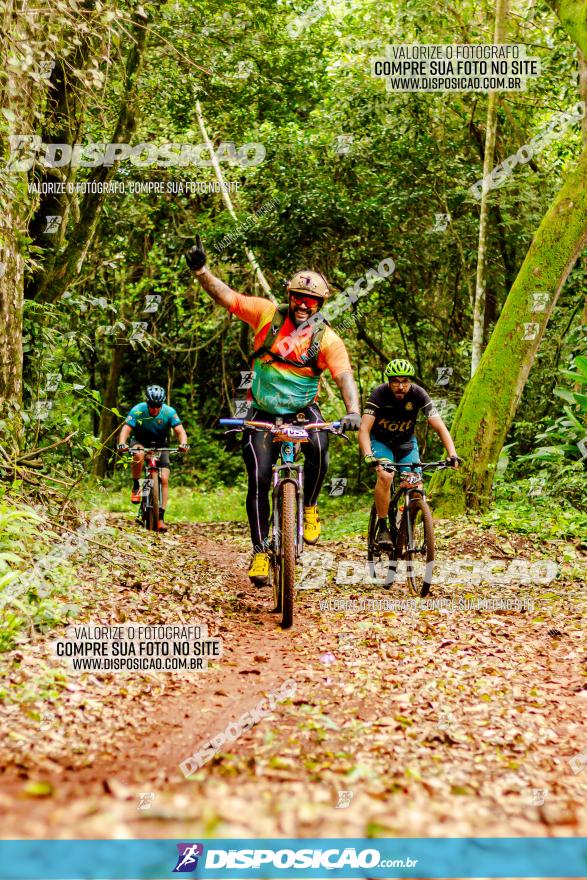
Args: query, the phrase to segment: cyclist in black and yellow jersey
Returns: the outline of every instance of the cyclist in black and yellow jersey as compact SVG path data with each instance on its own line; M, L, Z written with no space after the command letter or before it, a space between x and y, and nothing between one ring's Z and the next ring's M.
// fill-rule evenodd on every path
M451 435L425 389L411 381L415 371L413 365L406 359L395 359L388 364L384 372L387 381L373 389L364 408L359 435L359 443L367 463L372 464L377 461L386 461L406 465L406 470L411 470L413 463L420 461L420 455L415 430L416 421L420 410L426 415L429 425L439 436L454 467L458 467L459 461ZM378 518L378 542L382 549L391 549L392 541L386 521L390 500L392 474L377 466L377 481L374 494Z

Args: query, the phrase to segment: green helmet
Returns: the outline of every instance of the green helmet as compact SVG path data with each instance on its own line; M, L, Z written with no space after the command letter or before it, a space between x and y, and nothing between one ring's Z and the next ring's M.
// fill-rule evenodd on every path
M395 359L390 361L384 372L384 377L388 380L393 377L408 376L414 376L415 370L412 364L407 359Z

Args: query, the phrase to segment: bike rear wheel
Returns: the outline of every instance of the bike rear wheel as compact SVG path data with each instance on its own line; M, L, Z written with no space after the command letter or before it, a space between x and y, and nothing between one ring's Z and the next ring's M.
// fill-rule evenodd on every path
M425 499L419 495L414 495L404 513L400 525L397 543L397 558L406 561L406 575L410 591L414 595L422 597L427 595L431 587L435 552L433 522L431 511ZM408 532L408 516L410 521L411 541Z
M291 482L284 482L281 487L279 502L280 506L280 527L281 531L279 575L279 590L281 601L281 611L282 615L281 626L285 630L293 625L293 616L295 585L297 514L296 507L296 486Z
M159 523L160 500L159 495L160 490L159 481L159 475L156 471L151 474L151 484L147 522L146 528L153 531L158 531Z

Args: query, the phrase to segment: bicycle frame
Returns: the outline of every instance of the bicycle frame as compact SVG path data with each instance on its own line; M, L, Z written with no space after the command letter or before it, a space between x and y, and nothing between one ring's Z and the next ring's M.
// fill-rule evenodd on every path
M143 465L144 478L141 490L141 507L138 519L144 518L145 513L151 506L151 501L150 496L153 483L153 474L158 473L159 477L158 484L159 506L162 506L162 485L160 477L162 468L159 463L161 453L166 452L171 455L179 453L178 447L160 447L154 448L136 447L131 447L127 452L132 455L139 453L144 454Z
M413 493L418 493L426 501L426 496L424 486L421 488L409 487L401 486L402 478L402 471L397 471L400 485L395 492L390 502L390 510L397 510L400 499L404 496L404 516L410 505ZM413 539L412 522L408 515L407 522L408 546L412 548ZM408 476L408 472L404 472L404 479ZM415 475L419 477L417 482L421 482L420 475ZM399 530L399 523L394 523Z
M275 602L274 612L281 615L281 627L286 630L292 627L294 615L296 572L296 564L302 554L304 545L303 527L304 475L302 462L298 458L301 444L310 440L310 430L330 431L348 439L340 430L340 422L325 423L321 422L307 423L303 414L298 414L294 422L283 423L283 419L278 417L275 423L241 419L220 419L220 424L230 426L237 430L245 428L263 431L270 434L273 442L280 444L277 460L272 469L272 508L270 524L272 531L271 540L266 539L267 547L254 549L255 554L262 549L268 554L270 563L270 580L272 584Z
M370 566L371 576L375 578L375 566L385 555L389 556L385 585L388 589L396 578L399 561L406 560L406 576L412 592L423 597L428 594L432 581L434 561L434 529L432 515L427 503L424 487L424 470L433 468L442 469L454 466L451 460L424 463L420 462L397 464L388 460L372 461L374 466L392 474L391 496L385 519L389 524L390 543L388 539L381 545L379 541L380 528L378 524L378 513L374 503L371 509L368 529L367 556ZM421 575L414 564L425 558L425 571ZM421 546L416 546L415 539L422 533ZM395 488L395 474L399 476L399 487ZM403 510L397 510L403 498L404 502Z
M419 467L422 471L434 468L443 469L451 466L445 461L423 463L417 462L400 465L391 462L378 464L386 471L392 474L392 495L389 507L390 511L397 511L399 502L403 495L405 500L402 518L406 518L408 545L408 550L414 550L412 523L407 513L414 493L417 493L426 502L426 495L423 480L424 474L417 474L413 472ZM399 523L394 521L393 526L397 536L401 523L401 519ZM396 491L393 484L397 473L400 484ZM402 486L401 482L407 480L412 486ZM421 483L422 487L416 487L416 483Z
M150 498L150 493L152 485L152 477L155 472L160 473L159 458L153 454L149 455L145 454L143 465L145 475L142 488L142 495L148 507ZM159 498L160 504L162 496L161 482L159 479Z

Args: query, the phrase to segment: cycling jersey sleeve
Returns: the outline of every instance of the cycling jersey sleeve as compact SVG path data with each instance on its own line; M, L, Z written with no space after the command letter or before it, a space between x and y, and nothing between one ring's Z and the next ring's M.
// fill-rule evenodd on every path
M380 405L380 387L376 387L370 394L363 411L363 414L372 416L376 416L378 412Z
M169 408L172 410L169 414L169 425L173 428L178 426L182 424L181 420L174 408Z
M271 320L276 310L277 306L266 299L261 297L247 296L242 294L236 293L234 302L229 311L238 318L251 326L256 335L267 322Z
M124 423L134 428L136 427L137 423L137 418L141 413L140 406L135 406L130 410Z
M327 327L323 336L317 361L318 368L322 370L328 369L334 379L345 372L351 372L352 369L347 350L341 338L329 327Z
M418 395L420 399L420 405L423 412L427 417L437 416L439 414L436 408L434 403L428 394L425 390L419 387L418 389L419 393Z

